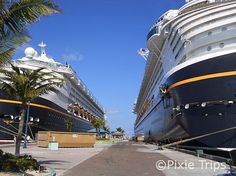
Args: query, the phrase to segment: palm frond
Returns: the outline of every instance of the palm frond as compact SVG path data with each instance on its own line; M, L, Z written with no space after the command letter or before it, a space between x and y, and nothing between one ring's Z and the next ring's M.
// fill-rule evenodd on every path
M27 33L27 26L39 20L40 17L49 15L53 13L59 13L60 11L59 7L51 0L13 0L15 1L0 0L0 63L4 62L10 59L12 54L15 49L25 43L30 41L31 39Z
M5 91L10 95L17 98L17 94L16 93L17 91L13 85L12 87L12 84L7 82L1 81L2 86L2 90Z
M10 48L16 48L23 45L23 44L28 42L31 41L31 37L30 39L29 35L27 31L24 31L20 33L15 34L10 31L6 31L4 37L1 37L0 44L0 52L2 52Z
M31 24L39 20L40 17L43 16L49 15L53 13L59 13L60 11L59 7L52 1L50 0L20 0L20 1L13 3L9 10L10 17L6 19L6 26L13 31L17 32L21 32L24 27L25 29L25 25Z
M15 35L8 33L10 34L6 34L6 36L1 38L0 43L0 64L6 63L6 62L11 60L11 57L14 53L17 47L18 47L31 40L25 33L19 33Z
M50 92L55 92L59 91L54 87L55 85L56 84L51 85L53 84L46 84L48 85L43 85L39 87L38 88L31 91L28 97L30 97L30 99L34 99L34 98L44 94L46 94Z
M55 77L57 78L53 77L50 77L52 78L45 78L41 79L42 84L43 83L51 82L60 83L61 83L65 80L62 78Z
M22 74L21 73L21 71L19 67L15 66L12 64L11 65L12 71L14 72L18 75ZM11 71L10 70L10 72L11 72Z
M39 69L34 71L25 69L21 69L13 65L11 65L12 69L11 71L0 69L0 73L4 75L4 76L1 82L2 82L4 89L8 94L12 96L13 94L18 99L22 101L25 101L32 100L39 96L47 93L53 91L51 92L55 92L58 90L55 88L62 84L62 79L60 78L52 77L51 73L45 73L41 71L45 68ZM51 78L45 78L46 75L50 77ZM59 80L60 81L55 81L55 80Z
M14 48L10 48L5 51L3 52L0 52L0 65L3 65L1 64L8 62L6 61L10 61L13 54L14 54L15 50Z

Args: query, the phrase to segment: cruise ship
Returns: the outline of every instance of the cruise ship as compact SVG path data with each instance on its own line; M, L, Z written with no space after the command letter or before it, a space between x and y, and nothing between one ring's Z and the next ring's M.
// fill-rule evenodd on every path
M35 138L35 136L39 130L44 131L60 131L85 132L91 129L91 120L95 118L104 118L105 114L105 110L104 109L89 90L70 65L66 64L62 64L47 56L46 51L46 44L42 42L39 45L41 49L41 53L39 56L36 50L31 47L25 48L25 56L22 58L12 62L13 65L20 68L34 70L42 68L46 71L52 72L52 77L62 78L65 80L62 86L56 87L57 91L56 93L50 92L39 97L32 102L30 102L29 109L29 133L32 138ZM8 139L12 139L17 133L18 124L20 119L19 114L20 107L21 102L17 101L12 97L8 95L4 92L0 90L0 140ZM10 70L10 65L6 65L5 68Z
M137 100L134 106L134 113L138 115L134 126L135 136L143 135L147 141L149 139L162 143L169 143L186 139L195 139L195 144L203 146L215 147L232 148L236 147L236 0L186 0L185 4L177 10L169 10L160 17L151 28L147 36L147 49L140 49L139 53L146 59L145 73Z

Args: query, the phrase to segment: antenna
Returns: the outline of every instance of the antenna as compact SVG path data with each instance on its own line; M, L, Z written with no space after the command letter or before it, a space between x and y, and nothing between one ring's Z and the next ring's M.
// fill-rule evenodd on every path
M38 45L41 49L41 56L44 56L42 55L46 56L46 45L47 44L43 43L43 41Z
M143 58L146 62L149 54L149 50L147 49L141 48L136 52L142 57L143 57Z

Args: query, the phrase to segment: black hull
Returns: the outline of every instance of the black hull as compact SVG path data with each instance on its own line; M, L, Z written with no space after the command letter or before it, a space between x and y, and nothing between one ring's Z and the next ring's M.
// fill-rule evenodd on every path
M66 131L79 132L85 132L91 129L91 123L84 119L80 119L72 114L70 114L64 109L60 107L52 102L42 98L38 98L33 102L37 105L43 105L42 107L34 106L30 106L29 116L35 119L39 118L39 122L34 121L29 123L34 137L38 131L61 131L68 132ZM0 102L0 112L1 116L0 121L0 140L13 139L12 133L16 133L17 131L19 119L18 118L11 120L10 116L3 116L4 114L7 115L19 116L21 107L21 105L15 103L5 102ZM68 128L67 123L68 125L68 120L73 122L73 125L71 129ZM10 100L9 98L2 94L0 95L0 99ZM32 136L30 130L27 132ZM8 121L12 121L8 124L6 122Z
M185 80L184 84L177 86L170 90L170 96L173 102L173 108L180 106L178 113L182 114L176 117L178 125L182 126L188 137L194 137L228 129L232 127L236 127L236 74L232 73L230 76L229 72L236 71L236 54L234 53L210 59L193 64L182 69L176 72L169 77L167 81L167 85L172 85L178 82ZM197 142L213 147L219 147L236 148L236 129L233 129L223 132L198 139ZM199 80L190 80L190 78L199 78ZM189 104L189 108L183 107L187 104ZM207 102L206 106L202 105L203 102ZM214 78L213 74L217 74ZM206 77L199 77L204 76Z

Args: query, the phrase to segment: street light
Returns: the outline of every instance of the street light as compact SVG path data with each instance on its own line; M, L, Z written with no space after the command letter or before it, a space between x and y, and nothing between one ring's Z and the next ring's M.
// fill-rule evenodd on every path
M25 135L23 148L27 148L27 137L28 127L29 115L30 105L30 101L28 101L27 114L26 122L25 127Z

